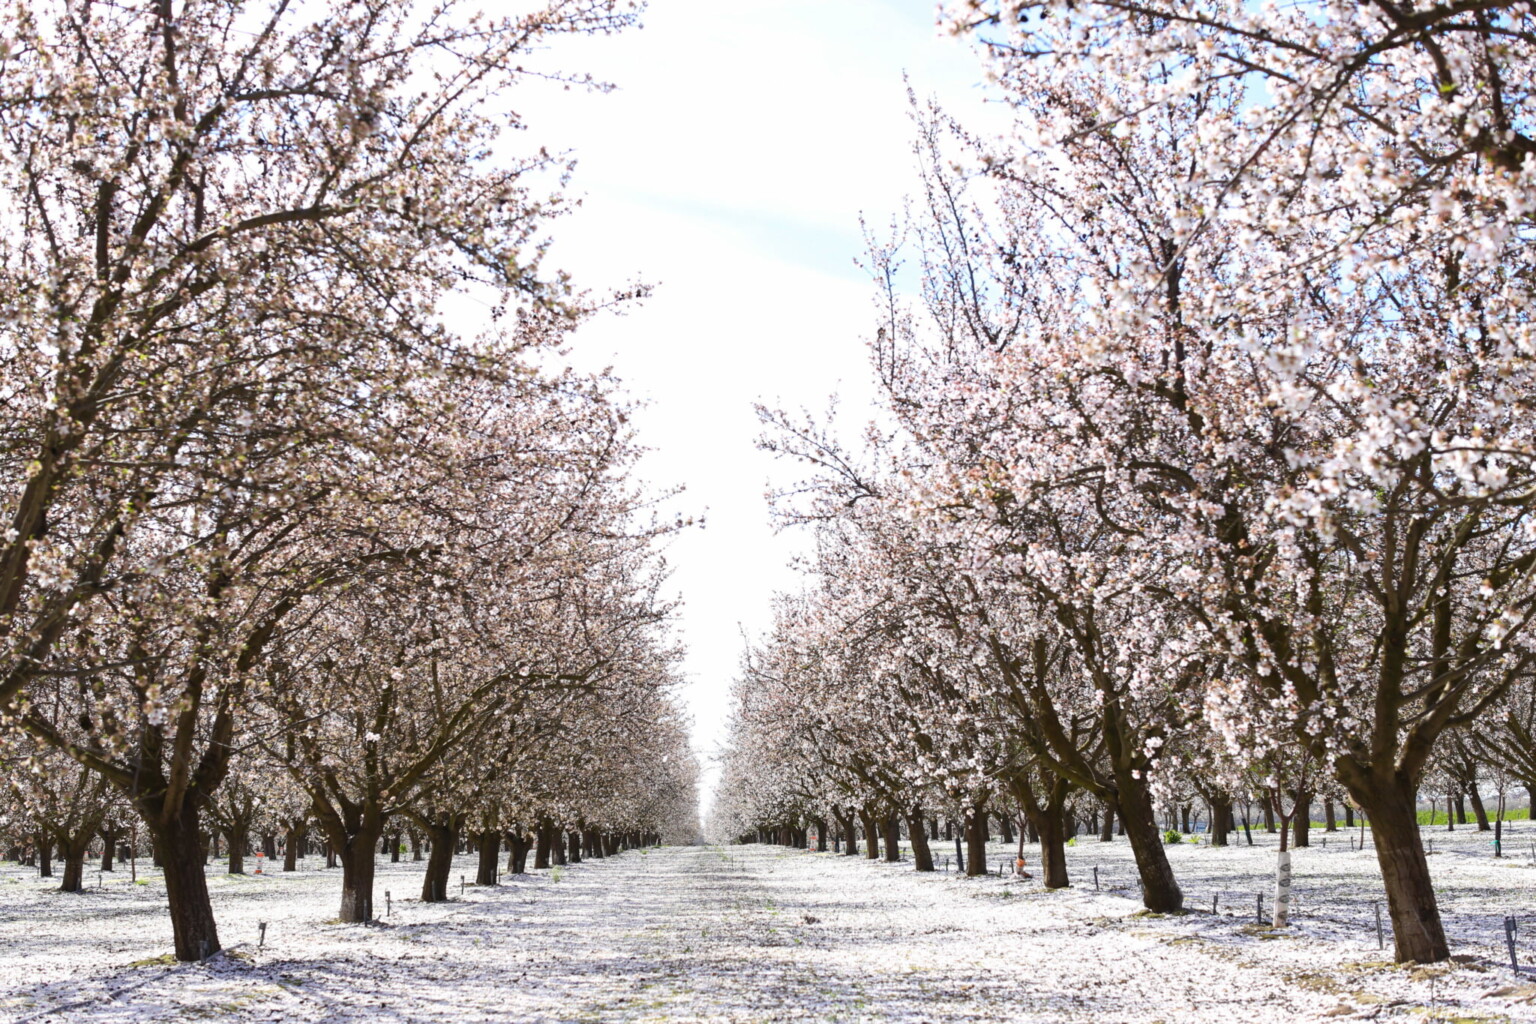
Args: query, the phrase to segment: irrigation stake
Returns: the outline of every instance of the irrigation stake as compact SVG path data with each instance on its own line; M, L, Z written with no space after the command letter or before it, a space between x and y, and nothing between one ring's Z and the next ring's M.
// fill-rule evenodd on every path
M1509 952L1512 970L1519 972L1516 956L1515 933L1518 927L1517 917L1512 916L1505 916L1504 921L1507 947Z
M1213 894L1212 903L1212 908L1211 912L1214 917L1218 912L1218 906L1219 894Z
M1384 949L1384 938L1381 919L1380 902L1373 902L1375 917L1376 930L1378 941L1378 949Z
M1258 893L1256 901L1256 919L1258 923L1262 924L1263 920L1263 893Z
M465 876L461 874L461 896L463 896L465 892L466 886Z
M389 890L386 890L385 894L386 898L386 917L391 916L391 894Z
M259 931L259 935L258 948L263 948L265 935L267 928L267 922L262 921L258 923Z
M1093 868L1093 873L1096 892L1100 890L1099 875L1099 870L1096 864Z

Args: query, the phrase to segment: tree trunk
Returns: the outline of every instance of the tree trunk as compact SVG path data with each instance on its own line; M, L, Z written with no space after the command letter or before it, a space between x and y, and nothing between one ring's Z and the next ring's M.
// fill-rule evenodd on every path
M430 853L424 877L421 898L423 902L443 902L448 900L448 889L454 853L459 839L459 815L438 815L437 820L426 826L427 836L430 842Z
M478 839L478 864L476 882L476 886L494 886L499 884L498 871L501 833L496 829L486 829L481 832Z
M1009 844L1013 843L1015 838L1012 823L1008 814L1001 813L996 816L1000 827L1001 838L1002 842Z
M892 813L885 816L881 822L884 842L884 861L895 863L901 859L899 840L899 819Z
M1467 794L1473 809L1479 831L1490 831L1491 827L1486 810L1480 795L1475 786L1468 788Z
M402 834L398 829L388 834L387 839L389 845L390 863L399 863L401 858Z
M1330 797L1326 797L1324 801L1325 831L1330 832L1337 832L1337 823L1334 800Z
M1066 831L1064 813L1065 802L1072 789L1069 780L1043 772L1050 783L1049 788L1043 791L1044 802L1039 799L1042 794L1026 772L1009 779L1010 790L1022 808L1031 827L1039 837L1043 883L1049 890L1069 887L1065 856Z
M1276 830L1273 812L1267 800L1263 802L1263 807L1266 833L1274 833Z
M986 845L987 836L986 825L986 815L982 805L975 805L965 819L966 861L966 877L981 877L987 874Z
M1466 802L1463 792L1457 792L1454 797L1457 817L1457 823L1463 825L1467 824Z
M1344 819L1345 827L1351 829L1354 827L1354 810L1352 805L1346 802L1344 806Z
M422 837L418 830L412 829L410 833L412 856L412 862L419 862L423 860Z
M349 838L340 858L342 869L342 894L338 919L344 923L367 923L374 919L373 908L374 886L378 833L370 830L360 830Z
M526 862L530 844L529 837L520 829L508 831L506 838L509 850L509 858L507 869L509 874L521 875L526 873Z
M1297 795L1297 800L1294 812L1293 825L1294 838L1293 845L1298 848L1309 847L1310 825L1311 821L1310 816L1312 793L1302 793Z
M54 877L52 866L53 852L53 844L51 839L40 834L37 841L39 877L44 878Z
M553 827L545 823L538 828L536 837L535 870L551 868L551 857L553 846Z
M1104 817L1100 837L1100 842L1112 842L1114 834L1114 826L1116 815L1113 804L1106 801L1104 805Z
M283 868L284 873L296 871L298 858L301 854L307 839L307 828L302 822L289 828L286 832Z
M59 853L64 862L64 871L60 891L68 893L84 892L83 876L85 859L88 853L91 836L87 833L68 841L59 842Z
M1450 955L1419 830L1414 795L1406 786L1353 787L1351 794L1368 816L1388 901L1397 962L1433 963L1444 960Z
M827 821L823 818L818 818L814 820L817 835L816 852L828 852L828 832Z
M114 854L119 840L122 834L120 830L114 829L106 829L99 832L103 842L103 849L100 867L101 872L112 872L114 868Z
M875 860L879 858L877 828L875 818L865 809L861 809L859 813L865 836L865 857L869 860Z
M197 810L189 799L184 804L180 814L165 822L155 813L143 814L154 835L156 848L160 851L173 934L176 960L186 962L204 959L222 950L208 892L204 867L205 852Z
M581 851L581 836L579 831L571 831L568 836L567 846L568 848L568 860L570 864L576 864L581 863L582 858Z
M1158 831L1151 799L1144 780L1136 779L1129 768L1116 771L1117 800L1122 826L1132 848L1137 864L1146 909L1161 913L1177 912L1182 909L1182 892L1168 862L1162 837Z
M839 818L844 838L844 844L843 855L848 856L857 856L858 850L856 819L851 810Z
M928 837L924 827L924 819L920 808L913 808L906 816L913 849L915 869L920 872L934 872L934 864Z
M1211 818L1210 843L1214 846L1228 846L1228 834L1232 829L1232 809L1230 801L1218 795L1212 802Z

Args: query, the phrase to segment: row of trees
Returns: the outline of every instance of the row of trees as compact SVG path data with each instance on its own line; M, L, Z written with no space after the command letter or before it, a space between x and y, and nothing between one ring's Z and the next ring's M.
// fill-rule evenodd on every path
M871 352L884 406L862 449L848 450L831 426L765 409L766 447L814 466L813 479L779 498L783 517L812 526L817 546L805 592L781 598L775 629L746 658L724 791L732 832L874 802L915 822L933 805L975 823L992 803L1009 799L1037 824L1049 884L1061 884L1061 811L1070 793L1083 792L1122 820L1151 910L1177 910L1183 899L1158 835L1153 804L1193 787L1221 817L1241 794L1260 793L1286 818L1312 794L1336 794L1370 817L1400 960L1430 962L1449 955L1415 815L1426 775L1438 763L1532 785L1533 615L1536 611L1531 206L1536 170L1528 130L1536 25L1528 6L1496 2L1255 5L1239 1L1087 3L972 0L950 10L953 31L977 36L1013 124L1000 138L975 134L932 108L917 110L923 202L896 242L871 247L882 325Z
M0 702L9 788L30 824L53 836L77 871L81 845L124 804L147 830L163 865L178 958L200 958L220 949L203 871L206 832L222 827L238 847L263 813L294 829L311 820L343 862L342 920L371 919L373 859L385 832L409 820L447 857L462 829L518 837L537 824L654 833L692 798L693 768L671 692L677 674L657 542L685 524L659 521L629 473L637 452L616 380L562 368L561 345L597 309L635 297L584 295L541 260L570 163L518 138L508 92L529 76L587 83L543 64L556 38L619 31L636 17L623 0L557 0L515 15L490 17L459 0L105 4L53 0L7 8L0 31L0 304L0 502ZM446 313L475 300L492 309L483 329L459 330Z

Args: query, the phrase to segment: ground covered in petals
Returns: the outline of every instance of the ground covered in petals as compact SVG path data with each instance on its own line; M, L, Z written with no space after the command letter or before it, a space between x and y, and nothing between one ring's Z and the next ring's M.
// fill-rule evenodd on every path
M1183 843L1169 851L1193 910L1165 918L1140 912L1127 844L1080 838L1068 851L1074 888L1046 893L1034 880L917 874L902 865L764 846L664 848L540 872L489 889L469 886L446 905L416 902L420 864L380 865L379 894L392 893L389 919L368 927L334 924L340 872L319 870L244 878L209 872L226 953L205 964L167 964L170 936L157 875L106 875L102 889L76 897L58 894L26 868L0 867L0 1021L523 1021L1174 1021L1192 1017L1260 1022L1346 1018L1387 1020L1536 1021L1536 979L1511 972L1503 938L1503 915L1536 911L1531 833L1511 836L1503 860L1492 859L1485 834L1435 835L1434 869L1458 962L1430 967L1398 967L1377 949L1373 904L1380 896L1370 861L1343 832L1296 854L1297 923L1279 934L1257 924L1254 904L1272 861L1271 837L1225 849ZM1519 955L1536 954L1535 922L1518 937ZM268 922L265 946L256 945L260 921ZM1011 853L996 846L993 867Z

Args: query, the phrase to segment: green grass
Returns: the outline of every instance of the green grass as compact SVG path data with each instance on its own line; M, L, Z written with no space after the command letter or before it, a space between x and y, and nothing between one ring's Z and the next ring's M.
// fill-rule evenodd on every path
M1419 811L1417 816L1419 825L1439 825L1443 826L1447 824L1447 813L1441 809L1436 811ZM1530 821L1529 809L1525 808L1512 809L1507 808L1503 815L1504 821ZM1494 821L1497 816L1495 807L1487 807L1490 824ZM1471 814L1469 809L1467 827L1476 828L1476 822L1475 815Z

